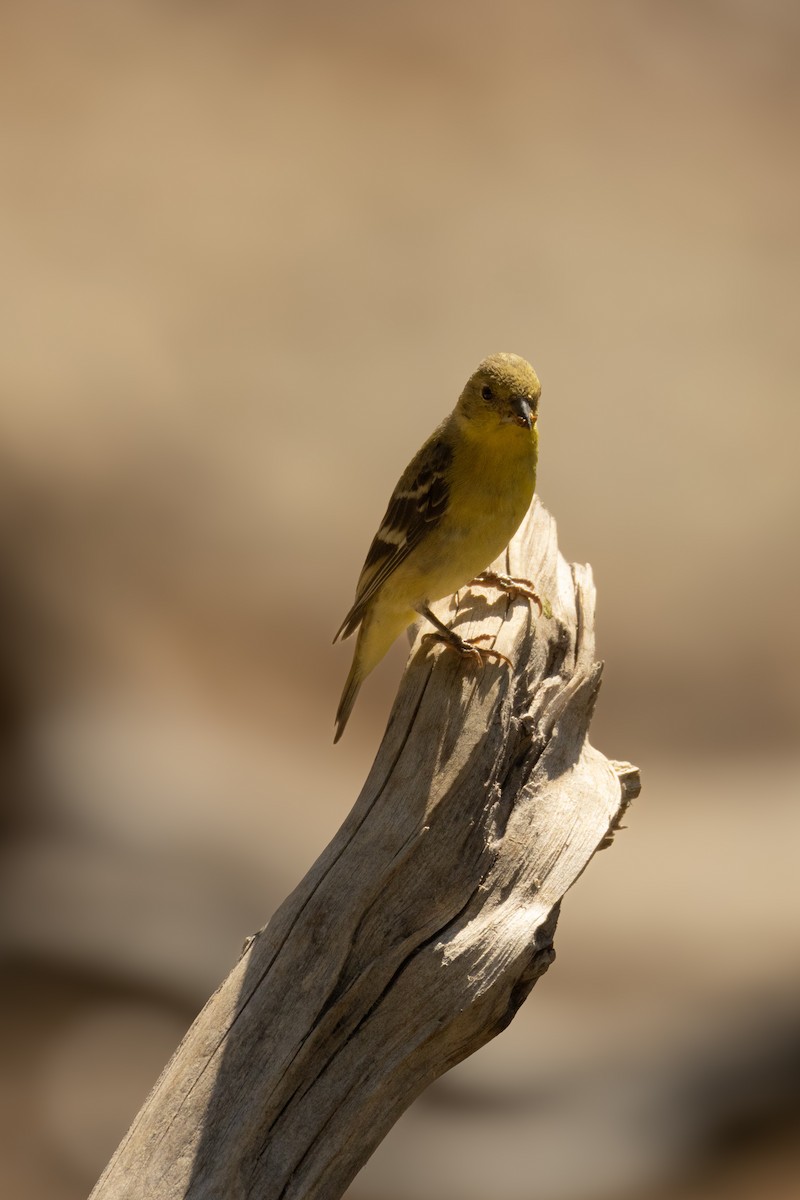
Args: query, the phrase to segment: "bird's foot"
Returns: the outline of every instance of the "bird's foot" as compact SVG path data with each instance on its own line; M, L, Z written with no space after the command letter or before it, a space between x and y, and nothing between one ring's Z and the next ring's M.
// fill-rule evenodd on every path
M487 570L471 580L468 586L475 586L494 587L507 593L512 600L522 597L529 599L538 606L540 616L552 617L552 608L548 600L540 597L531 581L527 579L514 577L498 572Z
M439 642L471 662L482 665L489 659L498 659L504 662L513 670L513 664L509 658L493 648L484 648L475 644L479 641L489 639L492 635L487 634L479 635L471 640L466 640L452 630L442 632L438 631L422 635L422 640Z

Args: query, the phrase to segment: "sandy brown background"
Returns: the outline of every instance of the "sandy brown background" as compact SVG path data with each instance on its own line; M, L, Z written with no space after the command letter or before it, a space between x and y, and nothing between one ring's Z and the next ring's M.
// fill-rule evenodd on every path
M563 552L594 567L599 590L598 649L608 663L593 738L607 754L639 762L646 787L614 849L596 860L564 905L555 964L509 1031L430 1090L399 1123L349 1192L353 1200L781 1200L800 1191L798 607L800 164L798 158L800 15L791 0L610 0L606 3L208 3L27 0L0 8L0 952L0 1192L27 1200L77 1200L87 1192L195 1010L342 821L371 762L403 664L399 645L365 687L344 741L333 751L331 722L351 651L329 642L350 602L360 563L395 479L485 353L510 349L532 359L542 380L540 496L557 517Z

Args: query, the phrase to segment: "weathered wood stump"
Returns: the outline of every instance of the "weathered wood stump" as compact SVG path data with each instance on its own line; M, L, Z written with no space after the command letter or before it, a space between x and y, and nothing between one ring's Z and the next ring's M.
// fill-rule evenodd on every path
M477 587L436 607L465 637L492 634L491 644L511 661L474 666L417 634L383 742L360 796L335 838L265 927L248 944L239 962L204 1008L159 1080L93 1192L93 1199L333 1200L341 1194L399 1115L431 1081L503 1030L554 957L553 938L561 899L598 849L608 843L639 783L636 768L606 760L586 739L602 671L594 656L594 589L589 567L568 566L557 550L555 522L537 501L496 569L533 580L552 605L552 618L542 617L528 600Z

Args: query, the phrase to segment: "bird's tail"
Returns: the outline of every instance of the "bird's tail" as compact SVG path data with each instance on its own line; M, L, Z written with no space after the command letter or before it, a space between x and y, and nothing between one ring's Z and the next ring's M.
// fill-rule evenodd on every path
M349 672L336 714L335 722L336 726L334 740L334 744L338 742L342 735L364 678L364 674L358 669L356 656Z
M414 610L376 610L374 606L364 614L359 630L353 660L336 714L336 726L334 742L338 742L342 735L362 683L385 654L395 639L407 626L416 615Z

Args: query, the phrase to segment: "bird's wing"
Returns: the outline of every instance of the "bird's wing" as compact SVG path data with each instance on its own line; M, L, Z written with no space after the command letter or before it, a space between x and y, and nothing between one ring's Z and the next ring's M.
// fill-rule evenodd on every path
M446 476L453 457L452 446L437 432L426 442L409 465L395 488L384 517L371 545L359 579L354 605L345 619L334 640L349 637L363 618L367 606L380 588L426 534L438 524L447 508L449 487Z

